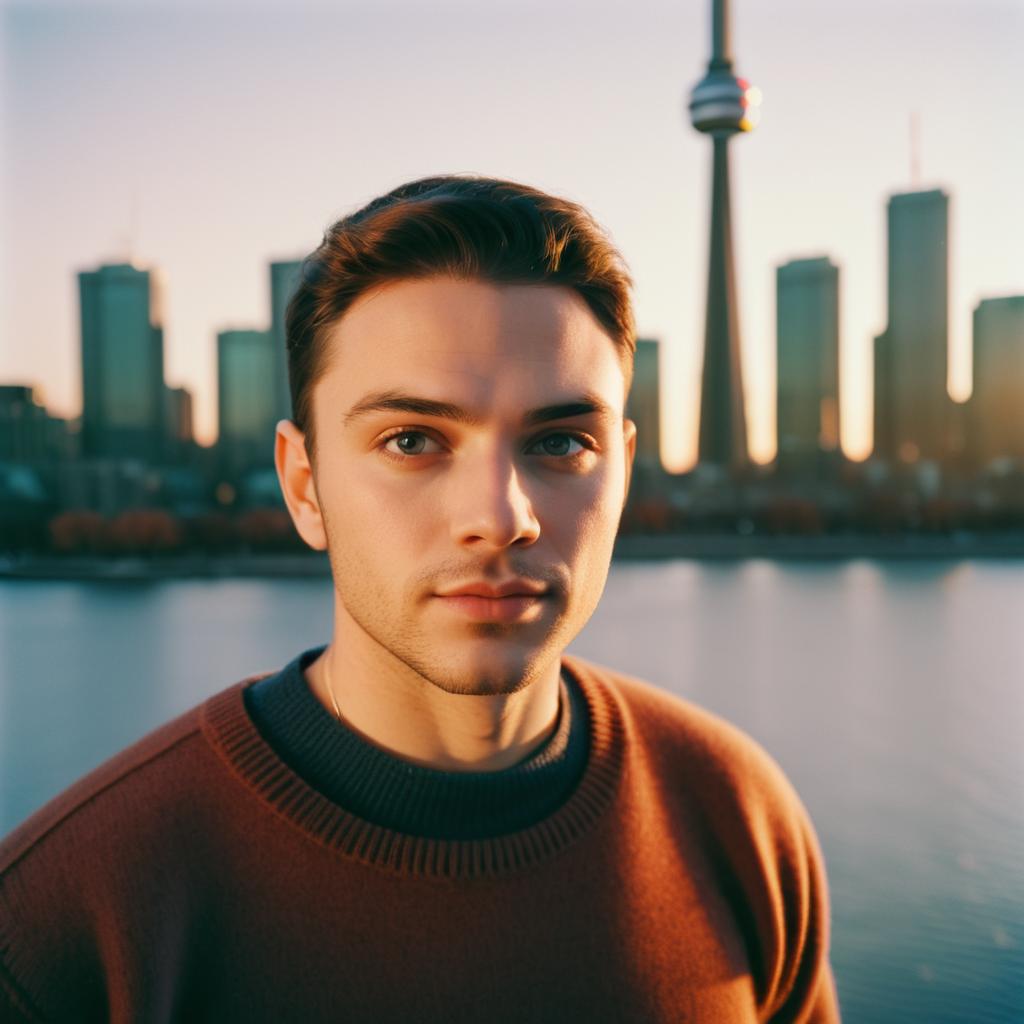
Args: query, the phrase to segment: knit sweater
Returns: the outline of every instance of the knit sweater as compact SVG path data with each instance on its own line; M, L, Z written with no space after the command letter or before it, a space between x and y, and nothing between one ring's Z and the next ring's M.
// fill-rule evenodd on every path
M493 820L476 837L423 835L362 816L389 805L378 796L358 814L312 784L310 768L290 765L257 726L245 696L260 678L238 682L128 748L60 795L0 843L0 1021L253 1022L837 1021L838 1013L827 956L827 894L821 855L807 816L778 767L752 740L707 712L635 679L566 656L562 671L582 699L587 737L585 762L572 788L532 823L495 834ZM413 780L428 799L431 778Z
M558 720L553 734L527 757L506 770L483 772L438 770L416 765L388 753L336 719L313 694L303 673L324 649L315 648L301 655L279 672L242 691L246 707L257 728L277 754L312 787L362 819L407 834L438 838L483 838L512 832L536 823L560 806L578 782L586 763L588 734L585 701L577 686L563 676L560 683Z

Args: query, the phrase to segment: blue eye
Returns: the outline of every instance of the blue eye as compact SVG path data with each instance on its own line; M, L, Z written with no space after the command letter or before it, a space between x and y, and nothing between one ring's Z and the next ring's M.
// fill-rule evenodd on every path
M404 456L412 456L436 452L441 450L440 445L421 432L413 431L407 431L394 435L387 439L384 446L386 450L393 454ZM427 445L433 445L433 449L428 449Z
M542 454L558 457L577 454L584 449L583 444L573 435L566 433L555 433L548 435L536 442L533 447L540 447Z

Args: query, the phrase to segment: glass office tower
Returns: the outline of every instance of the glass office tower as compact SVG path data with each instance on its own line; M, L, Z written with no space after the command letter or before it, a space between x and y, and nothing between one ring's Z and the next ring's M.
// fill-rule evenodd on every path
M285 314L288 304L298 282L301 260L271 262L270 267L271 311L271 329L274 359L273 368L276 419L291 418L291 406L287 367L287 354L285 336Z
M974 385L969 405L969 447L978 465L984 467L1002 459L1012 459L1024 463L1024 295L982 300L973 312Z
M779 471L812 473L823 467L824 461L835 458L839 449L839 269L826 257L790 261L776 269L777 410L778 464Z
M635 422L637 429L637 442L636 463L655 470L661 470L660 419L660 344L656 339L637 339L632 385L626 407L626 416Z
M82 446L84 456L134 458L153 463L159 461L163 450L164 418L163 334L159 319L158 289L155 274L121 263L79 273L83 407Z
M238 474L254 466L273 465L274 435L276 422L275 363L272 332L252 330L225 330L217 334L218 396L218 443L223 471Z
M893 195L888 205L888 323L884 333L875 339L875 453L893 463L911 465L921 460L941 460L948 454L951 402L947 389L949 261L949 197L942 189Z

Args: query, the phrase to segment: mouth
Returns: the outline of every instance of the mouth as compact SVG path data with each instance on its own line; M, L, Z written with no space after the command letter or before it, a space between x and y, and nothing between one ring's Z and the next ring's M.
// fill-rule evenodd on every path
M470 580L448 589L437 592L433 596L448 613L466 621L482 624L529 624L541 618L545 611L545 605L555 597L556 591L549 582L538 577L525 576L509 577L502 581L483 579Z
M465 619L476 622L509 623L521 622L525 623L534 621L542 615L547 598L547 594L535 594L519 593L498 597L484 596L473 594L462 594L446 596L435 595L435 599L449 612Z

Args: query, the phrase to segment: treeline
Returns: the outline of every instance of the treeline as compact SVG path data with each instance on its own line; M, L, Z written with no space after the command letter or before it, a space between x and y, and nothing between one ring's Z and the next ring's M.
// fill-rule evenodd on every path
M274 508L256 508L233 515L227 512L211 511L191 518L181 518L161 508L134 508L108 518L92 510L67 510L44 520L6 524L3 546L10 550L73 556L112 556L135 555L283 553L301 552L309 550L296 532L286 510Z
M983 534L1024 531L1024 500L987 506L976 501L960 501L944 497L917 499L894 495L876 495L849 506L833 506L810 499L782 497L737 509L733 507L675 507L665 498L651 498L629 503L624 513L620 532L627 535L720 534L742 533L769 536L800 536L849 535L892 536L902 534L946 535L963 532Z
M984 494L962 499L939 496L928 498L905 494L881 493L860 496L856 501L831 503L803 497L777 496L739 503L727 501L678 504L661 495L631 499L623 515L620 532L625 535L743 535L811 537L834 535L894 536L907 535L1002 534L1024 532L1024 493L997 501L985 500ZM185 555L294 554L308 552L285 508L261 507L234 512L213 510L185 518L158 507L141 507L106 516L91 510L67 510L43 516L0 517L0 553L95 557Z

